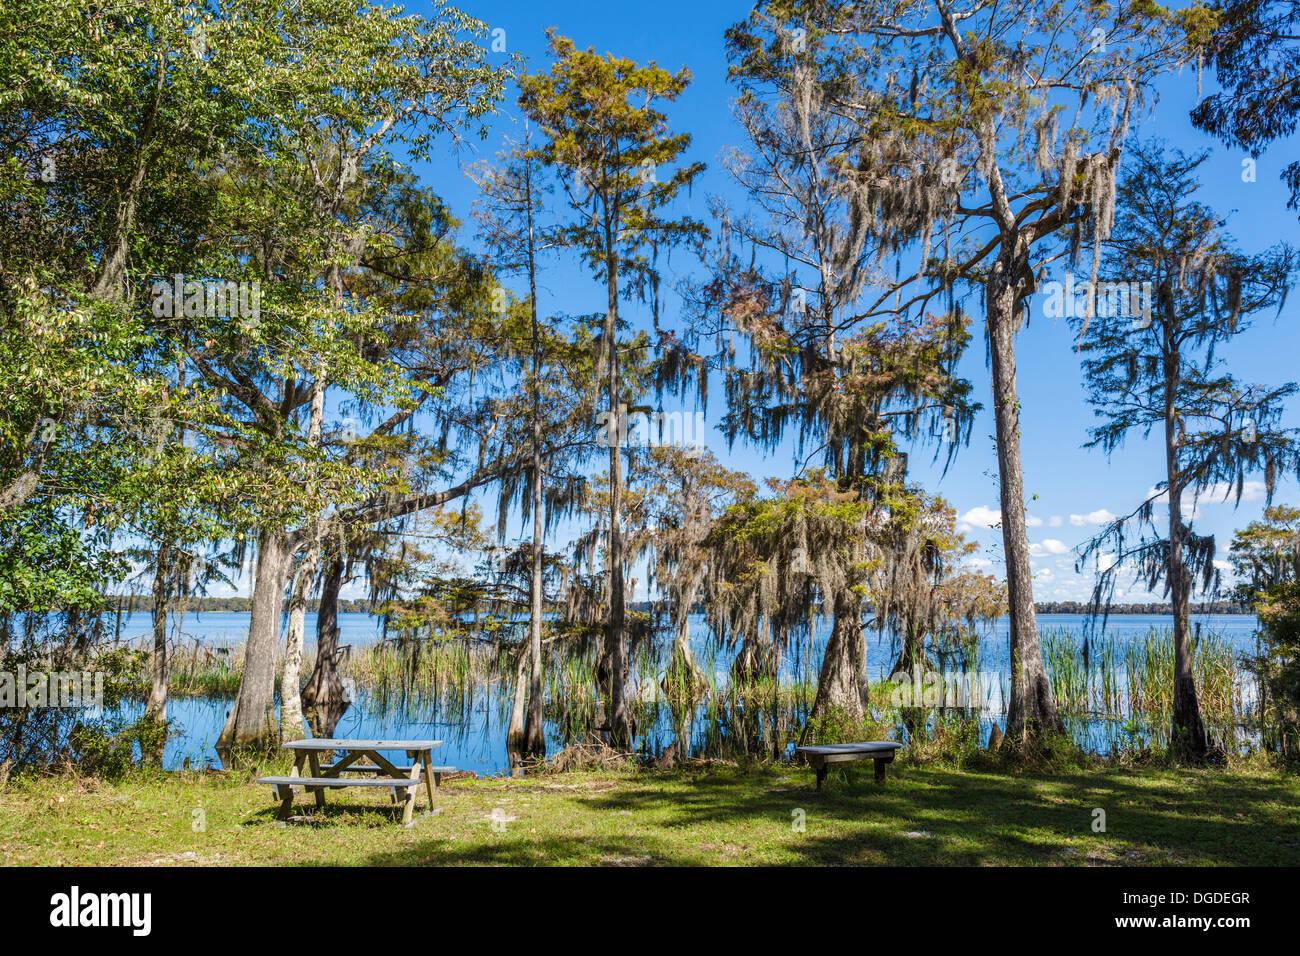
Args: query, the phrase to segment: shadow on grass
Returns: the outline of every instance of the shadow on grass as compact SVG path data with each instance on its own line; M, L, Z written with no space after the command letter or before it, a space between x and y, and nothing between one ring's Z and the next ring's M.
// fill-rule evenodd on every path
M322 829L343 824L370 824L401 828L402 806L379 802L329 801L322 807L318 807L309 796L306 800L295 801L289 820L283 821L288 828L301 828ZM281 822L276 819L280 804L277 802L263 810L257 811L246 818L240 826L246 827L263 827ZM420 805L413 816L416 822L438 816L428 812L426 807Z
M883 787L855 771L830 781L820 793L795 770L649 773L621 780L616 788L553 796L548 819L498 833L476 818L496 796L470 790L449 794L446 807L463 798L465 811L476 816L475 830L440 826L439 816L420 818L410 846L371 855L367 865L566 865L715 865L784 862L812 865L1030 865L1035 864L1134 865L1171 864L1300 865L1300 814L1295 805L1295 782L1282 779L1223 777L1210 772L1162 773L1119 771L1013 776L930 768L898 768ZM328 805L320 823L375 814L381 805ZM1106 832L1092 830L1097 808L1105 810ZM803 830L793 826L802 810Z

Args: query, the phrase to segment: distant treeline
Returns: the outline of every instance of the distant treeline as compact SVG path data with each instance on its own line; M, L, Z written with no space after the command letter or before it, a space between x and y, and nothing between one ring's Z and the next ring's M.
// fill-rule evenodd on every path
M251 599L240 597L194 597L189 600L188 610L192 612L249 612ZM1084 601L1036 602L1036 612L1040 614L1088 614L1088 606ZM1167 615L1171 613L1170 605L1163 603L1142 603L1116 604L1110 607L1110 614L1152 614ZM1195 614L1229 614L1250 613L1243 605L1231 600L1203 603L1193 603L1190 611ZM127 595L109 599L115 604L121 599L124 611L147 612L152 604L149 595ZM372 609L368 601L354 599L339 599L340 613L369 613ZM648 611L656 609L655 602L629 602L629 610ZM318 607L318 601L308 601L308 611L315 612ZM697 613L703 613L704 607L698 604L693 610Z
M1114 604L1109 609L1109 614L1151 614L1168 615L1172 613L1171 606L1165 603L1142 603ZM1213 602L1190 604L1190 611L1194 614L1231 614L1250 613L1246 607L1236 601L1219 601ZM1040 602L1035 604L1037 614L1087 614L1090 606L1084 602L1066 601L1064 602Z
M238 597L190 597L187 606L188 612L249 612L252 598ZM123 611L142 612L150 612L153 598L149 595L122 595L109 597L109 601L115 607L120 600ZM372 609L366 600L341 599L337 602L340 613L366 613ZM310 600L307 604L308 611L315 612L319 605L319 600Z

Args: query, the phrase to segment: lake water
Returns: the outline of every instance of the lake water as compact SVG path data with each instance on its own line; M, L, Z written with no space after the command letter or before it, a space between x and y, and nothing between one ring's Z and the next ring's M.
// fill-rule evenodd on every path
M504 694L485 695L475 701L468 716L452 722L429 712L402 713L370 707L362 691L336 728L336 736L358 738L402 737L443 739L437 761L482 774L500 773L507 767L504 739L510 699ZM166 767L218 765L213 747L229 707L229 699L176 698L168 702L169 717L179 734L167 744L164 761ZM178 638L185 642L197 641L210 646L232 646L247 639L248 614L244 612L188 614ZM1202 636L1214 634L1239 652L1254 653L1256 620L1253 615L1197 615L1191 620ZM1103 637L1120 641L1143 638L1152 630L1172 627L1169 615L1113 615L1108 622ZM1003 617L979 643L980 670L1006 673L1008 669L1008 621ZM377 619L364 613L340 613L341 643L360 648L382 637ZM868 631L866 669L872 680L889 676L897 649ZM702 662L712 661L720 682L724 682L731 655L709 653L710 635L702 615L692 619L692 641ZM1087 619L1079 615L1043 615L1038 616L1040 632L1058 631L1082 642ZM791 648L786 673L803 672L807 660L819 661L826 629L820 627L809 642ZM127 641L151 640L151 626L148 614L139 613L123 619L121 635ZM315 615L307 614L305 627L309 652L315 643ZM562 745L554 727L548 727L550 753ZM131 716L142 712L143 704L128 707Z

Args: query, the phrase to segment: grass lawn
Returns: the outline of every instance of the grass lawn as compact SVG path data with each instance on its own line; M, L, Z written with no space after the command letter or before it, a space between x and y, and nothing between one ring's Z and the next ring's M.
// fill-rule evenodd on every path
M9 865L173 865L454 864L705 865L817 864L1096 865L1231 864L1300 865L1300 777L1265 771L1123 769L1047 774L1013 774L893 765L884 788L873 783L869 764L829 778L825 792L815 792L810 770L779 766L559 774L521 779L456 780L440 789L441 813L425 817L422 795L414 829L400 829L386 791L331 791L323 814L305 794L294 805L304 820L276 827L269 787L254 785L246 775L193 772L141 775L114 784L69 778L13 779L0 795L0 860ZM1105 832L1093 832L1094 808L1105 809Z

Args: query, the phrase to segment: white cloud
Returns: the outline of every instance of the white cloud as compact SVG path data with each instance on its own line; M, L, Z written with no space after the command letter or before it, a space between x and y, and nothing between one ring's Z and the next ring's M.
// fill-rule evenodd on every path
M1069 553L1069 547L1059 540L1055 539L1045 539L1044 541L1030 544L1030 554L1036 557L1040 557L1048 555L1059 555Z
M1048 520L1048 526L1054 528L1063 527L1063 518L1059 515L1052 515Z
M992 567L994 563L991 559L976 556L978 557L967 558L967 565L973 568L985 568Z
M960 516L959 521L971 527L992 528L996 527L1000 524L1001 518L1000 511L981 505L972 509Z
M1220 503L1236 501L1236 484L1232 482L1216 482L1207 486L1196 499L1198 505ZM1263 501L1266 496L1266 484L1260 480L1243 481L1241 502ZM1156 495L1156 489L1153 487L1148 490L1148 496L1155 496L1154 501L1158 504L1167 504L1168 498L1167 491L1163 491ZM1189 508L1194 496L1189 492L1184 492L1183 499L1185 508Z
M971 509L959 517L958 522L966 527L961 530L968 530L972 528L997 528L1002 520L1000 510L981 505ZM1044 522L1042 518L1031 514L1026 514L1026 525L1031 528L1044 526Z
M1087 514L1070 514L1069 519L1071 526L1082 527L1089 525L1102 525L1114 520L1117 516L1106 509L1099 509Z

